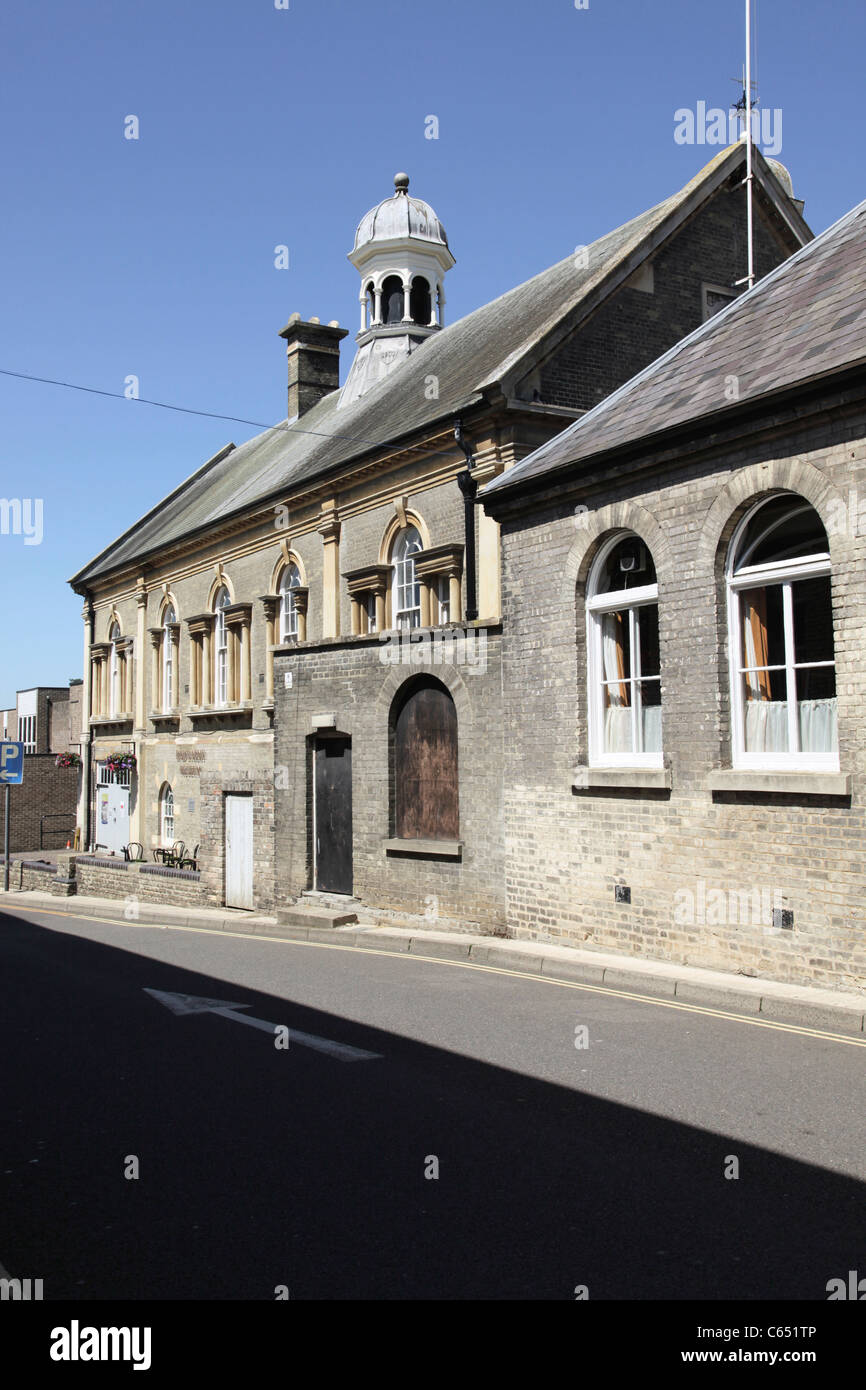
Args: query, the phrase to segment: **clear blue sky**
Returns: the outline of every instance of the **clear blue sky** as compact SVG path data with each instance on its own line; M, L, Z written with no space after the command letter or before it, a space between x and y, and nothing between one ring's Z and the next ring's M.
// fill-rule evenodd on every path
M3 214L0 220L0 367L118 392L133 373L146 397L269 423L285 416L285 355L277 334L292 311L357 328L357 275L346 259L356 223L369 207L391 193L393 172L403 168L446 225L457 264L447 277L450 322L678 189L717 151L673 142L675 109L730 105L743 59L743 0L593 0L580 12L571 0L294 0L282 11L270 0L147 0L143 3L41 0L39 4L6 6L0 25ZM0 535L0 576L7 622L0 644L0 705L11 704L16 689L82 675L81 601L66 585L67 578L227 441L239 443L257 430L0 376L2 496L44 499L44 541L27 547L22 536ZM866 49L866 6L859 0L816 5L799 0L756 0L760 102L783 111L782 152L816 233L863 198L863 54ZM274 246L290 247L290 269L274 269ZM140 140L123 139L124 117L140 119ZM425 116L439 117L439 140L425 139ZM353 350L351 336L343 345L344 373Z

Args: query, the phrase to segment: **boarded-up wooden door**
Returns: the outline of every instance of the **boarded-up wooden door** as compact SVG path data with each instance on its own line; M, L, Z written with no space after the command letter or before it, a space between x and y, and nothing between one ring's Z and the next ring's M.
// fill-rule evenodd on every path
M253 800L251 796L227 794L226 798L225 833L225 906L240 908L253 908Z
M353 891L352 827L352 780L351 741L347 738L323 738L317 742L315 750L315 832L316 836L315 885L318 890L349 894Z
M432 683L416 689L405 702L397 717L395 732L395 826L396 837L406 839L458 839L459 833L457 735L457 718L454 703L447 691Z

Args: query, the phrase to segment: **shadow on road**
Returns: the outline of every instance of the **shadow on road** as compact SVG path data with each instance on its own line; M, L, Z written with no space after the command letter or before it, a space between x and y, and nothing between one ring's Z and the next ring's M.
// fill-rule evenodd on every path
M273 1299L276 1286L287 1285L292 1299L573 1299L580 1284L596 1299L825 1299L827 1280L866 1265L864 1184L765 1150L474 1060L212 977L0 914L4 1119L0 1173L0 1260L14 1276L44 1279L46 1299ZM211 1014L176 1017L143 992L147 988L244 1002L261 1019L382 1054L382 1060L348 1064L298 1046L280 1052L268 1034ZM722 1177L727 1154L739 1158L740 1180ZM432 1155L439 1160L439 1180L424 1178ZM132 1155L139 1161L138 1180L123 1177Z

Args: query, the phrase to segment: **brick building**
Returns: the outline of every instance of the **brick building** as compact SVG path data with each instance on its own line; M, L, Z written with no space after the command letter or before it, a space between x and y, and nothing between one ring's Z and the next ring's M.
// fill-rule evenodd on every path
M866 208L865 202L614 394L485 490L484 507L501 524L503 551L504 802L508 929L518 937L580 943L790 980L862 987L866 974L866 791L866 644L866 307Z
M745 263L744 146L724 150L678 193L452 325L445 325L445 279L454 260L442 225L430 206L409 194L407 177L359 223L350 259L359 273L360 331L345 385L339 388L340 326L293 316L283 331L289 366L288 419L239 447L228 445L75 576L71 584L84 597L86 690L82 738L88 754L78 817L86 843L200 844L201 883L208 900L240 906L286 904L308 890L361 896L367 904L502 929L506 912L501 801L500 540L496 518L475 503L476 489L510 469L737 294ZM755 154L756 263L759 276L769 272L811 239L785 169Z
M64 847L75 829L80 775L76 768L57 768L55 758L58 753L78 753L81 734L81 707L82 683L81 679L71 681L67 687L37 687L16 692L16 706L0 711L0 738L24 743L24 781L10 789L10 852L48 850ZM5 797L0 794L0 850L5 837Z

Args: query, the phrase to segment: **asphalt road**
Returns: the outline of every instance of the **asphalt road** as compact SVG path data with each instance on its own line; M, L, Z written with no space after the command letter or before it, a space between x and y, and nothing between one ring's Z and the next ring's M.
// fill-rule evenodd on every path
M490 969L400 955L26 912L0 914L0 1021L3 1133L0 1142L0 1262L12 1276L44 1279L44 1299L273 1299L280 1285L295 1299L573 1299L579 1285L594 1299L826 1299L827 1280L866 1267L864 1043ZM147 990L224 1000L265 1023L289 1027L289 1049L276 1048L274 1032L212 1012L175 1014ZM352 1061L291 1039L296 1031L378 1055Z

